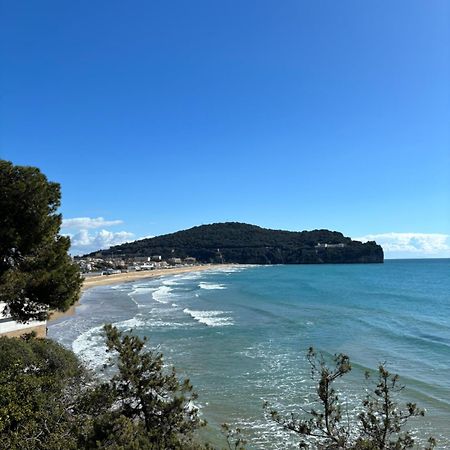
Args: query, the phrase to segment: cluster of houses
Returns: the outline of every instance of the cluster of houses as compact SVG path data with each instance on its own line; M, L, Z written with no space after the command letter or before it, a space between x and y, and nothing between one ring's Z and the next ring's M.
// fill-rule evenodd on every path
M111 274L131 272L148 270L163 269L176 266L190 266L198 264L194 257L188 257L183 259L174 257L165 260L159 255L152 256L146 256L124 257L113 256L105 258L95 257L76 258L75 260L78 264L82 273L111 275Z

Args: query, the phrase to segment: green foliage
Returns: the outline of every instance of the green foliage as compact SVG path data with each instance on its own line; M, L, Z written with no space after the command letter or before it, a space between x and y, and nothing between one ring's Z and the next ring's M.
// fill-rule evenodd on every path
M134 449L185 449L194 447L193 432L203 424L198 418L197 410L192 403L196 398L189 380L179 381L174 368L166 370L163 365L163 359L161 354L145 348L145 341L129 334L123 334L110 325L105 325L108 351L112 353L111 363L115 370L111 379L99 385L84 398L84 409L92 418L92 428L82 443L83 448Z
M77 397L84 373L75 355L51 340L7 338L3 337L0 341L0 403L0 448L5 449L39 450L76 449L76 439L73 431L76 426L76 418L72 414L72 408Z
M113 326L105 326L108 349L112 355L110 369L113 375L103 382L84 371L74 353L49 340L8 338L0 338L0 434L0 449L49 450L63 449L154 450L176 449L197 450L209 448L195 442L194 431L203 425L192 402L196 397L188 380L180 381L173 370L164 369L162 355L151 350L146 350L144 341L135 336L121 333Z
M252 263L257 264L337 263L376 262L383 262L383 249L374 242L363 243L351 240L340 233L326 230L320 230L295 232L265 229L257 226L240 223L230 222L199 226L187 230L130 243L123 244L101 252L103 256L111 255L119 250L123 256L137 256L160 255L164 258L193 256L200 262ZM318 243L337 244L346 244L341 248L314 248Z
M78 269L67 253L70 246L70 238L58 235L61 224L61 215L56 213L60 203L60 186L56 183L50 182L37 168L16 166L9 162L0 160L0 238L0 301L8 304L5 313L11 314L16 320L25 322L31 319L43 319L47 317L49 309L65 310L77 300L82 282Z
M404 428L410 418L424 415L424 410L419 409L415 403L407 403L404 408L400 408L396 400L397 394L401 392L404 387L399 384L399 376L395 374L390 374L382 364L378 369L378 378L375 388L373 392L369 392L363 402L364 410L358 415L361 425L361 435L357 443L357 448L390 449L402 449L413 448L414 444L414 440L409 432L404 430ZM428 449L434 447L434 439L430 437ZM370 379L370 374L368 371L365 378Z
M0 338L0 449L47 450L90 450L94 449L119 450L211 450L210 445L198 443L195 439L195 431L204 424L199 418L192 402L196 397L188 380L180 381L173 369L165 368L161 354L146 347L145 341L133 335L120 332L109 324L105 328L107 350L112 355L106 369L111 376L99 379L83 369L75 355L52 341L33 338ZM382 364L379 368L375 386L363 400L361 412L351 419L342 404L334 384L352 370L349 358L342 354L334 356L334 367L329 368L323 358L310 349L308 355L313 379L317 382L315 407L285 418L265 405L272 418L284 428L299 435L301 448L329 450L403 450L412 448L415 444L411 434L404 429L410 418L423 415L423 411L411 403L401 407L396 397L402 389L397 375L390 374ZM224 424L222 430L229 450L244 450L246 443L240 429ZM425 449L430 450L437 444L431 437Z
M414 448L415 443L410 431L405 431L405 427L410 418L424 415L424 411L419 409L414 403L409 403L403 408L399 405L397 396L403 388L399 383L399 377L388 372L383 364L378 367L378 377L374 390L370 391L362 402L362 411L353 418L349 418L349 412L344 410L343 405L334 386L335 382L352 370L349 357L343 354L335 355L333 369L328 368L322 355L318 356L311 347L307 355L312 371L312 377L317 383L317 395L316 406L308 410L302 408L301 414L292 413L287 419L283 417L275 410L271 410L267 403L265 407L272 419L281 425L284 429L296 433L300 438L300 448L307 448L327 450L402 450ZM425 450L431 450L436 444L434 438L429 438L428 443ZM366 373L366 378L370 380L370 375Z
M245 446L247 442L242 435L242 430L239 428L232 428L229 424L225 423L221 426L222 430L222 433L225 437L228 449L229 450L245 450Z

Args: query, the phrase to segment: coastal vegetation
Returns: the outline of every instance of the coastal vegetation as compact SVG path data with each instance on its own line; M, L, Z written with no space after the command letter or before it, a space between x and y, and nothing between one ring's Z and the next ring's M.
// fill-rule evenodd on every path
M310 347L307 357L311 367L311 376L316 386L314 396L308 403L314 406L307 408L301 408L300 413L292 412L287 418L281 415L266 402L264 406L269 416L285 430L296 434L299 438L299 448L311 449L376 450L400 450L414 448L416 443L410 429L406 429L409 419L420 416L424 416L425 412L414 403L408 403L402 407L397 396L404 388L399 381L399 376L388 371L384 364L379 365L375 385L366 389L367 393L362 400L359 410L351 413L342 398L346 396L345 392L337 393L336 383L352 370L349 357L342 353L334 356L334 364L331 368L325 361L323 355L319 355ZM437 443L433 437L429 437L425 450L432 450ZM367 381L373 377L368 370L365 375Z
M110 375L106 379L93 374L81 365L74 353L47 339L37 339L31 336L23 338L0 338L0 352L2 356L0 363L0 449L38 450L107 449L111 450L196 449L206 448L201 444L194 443L193 432L203 425L192 402L196 397L188 380L180 381L174 369L164 369L162 355L144 347L145 341L129 334L124 335L112 326L105 326L106 348L111 357L106 369Z
M380 245L373 242L362 243L351 239L336 231L319 230L295 232L280 230L265 229L255 225L233 222L200 225L187 230L123 244L100 252L93 252L90 256L110 257L119 252L122 257L160 255L165 259L175 257L181 258L194 257L197 261L205 263L275 264L361 263L383 263L383 251Z
M21 322L46 319L51 309L66 311L78 298L82 281L78 268L72 261L68 254L70 238L59 235L62 219L58 212L61 196L59 184L48 181L46 177L38 168L32 167L16 166L7 161L0 160L0 303L6 303L4 313Z
M18 338L0 337L0 448L15 450L103 449L108 450L190 450L211 449L210 444L199 442L196 431L206 424L199 416L194 402L197 398L189 381L180 379L175 370L164 365L163 356L145 341L129 332L125 333L110 325L104 325L105 351L110 356L101 373L93 373L81 363L73 352L48 339L37 339L31 334ZM7 313L21 321L46 318L50 308L65 310L77 299L81 284L80 274L68 255L70 239L59 235L61 216L57 212L60 202L60 185L52 183L36 168L16 166L0 160L0 205L3 213L0 219L0 301L7 303ZM341 354L335 358L335 367L331 368L311 350L308 356L317 385L315 407L285 418L266 405L266 411L284 430L298 434L300 448L359 450L400 450L414 448L414 438L404 428L410 418L424 414L413 403L401 409L395 395L400 389L397 378L380 365L375 389L367 395L355 417L344 416L344 410L334 387L336 382L352 369L348 357ZM296 233L268 230L244 224L229 223L200 227L151 240L159 249L177 254L184 251L199 259L218 258L233 259L237 262L277 262L267 255L283 255L283 262L376 262L382 255L382 249L374 243L363 244L352 241L338 233L324 230ZM225 441L229 449L242 450L246 444L240 430L224 424ZM121 248L139 251L140 244L149 252L155 249L145 240ZM288 254L297 252L299 259L285 260ZM434 447L434 440L430 439L427 449ZM311 260L303 260L306 254L311 254Z
M48 339L37 339L29 335L22 338L0 338L0 448L29 450L90 449L129 450L205 450L214 448L196 438L196 431L207 423L199 418L194 402L197 398L189 381L180 379L173 368L165 368L162 354L152 349L145 340L130 333L121 332L111 325L105 325L104 330L106 345L105 350L110 357L101 374L93 374L81 364L73 352ZM330 368L311 348L308 354L316 386L311 408L283 417L266 403L265 412L285 430L298 436L300 448L331 450L403 450L417 447L410 431L406 428L408 419L425 414L415 404L409 403L402 407L396 396L402 389L397 375L391 375L382 364L379 368L375 386L366 395L359 410L352 413L346 409L335 387L336 382L351 370L350 358L342 354L335 356L335 366ZM240 429L223 424L224 441L229 449L244 450L246 442ZM431 450L437 444L431 437L424 449Z
M85 371L74 354L53 341L45 339L36 339L27 335L24 339L0 337L0 406L0 448L5 449L41 450L47 449L54 450L63 448L72 449L76 448L76 438L74 430L84 428L85 422L81 416L75 413L74 407L81 392L81 386Z

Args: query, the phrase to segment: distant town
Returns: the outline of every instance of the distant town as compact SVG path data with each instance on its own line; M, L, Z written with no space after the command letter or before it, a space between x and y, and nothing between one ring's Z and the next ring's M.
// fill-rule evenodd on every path
M190 267L198 264L196 258L192 257L181 258L175 257L163 259L161 255L126 257L113 255L109 257L75 257L74 260L79 265L81 273L86 276L103 275L110 275L124 273L162 269L166 269L176 267Z

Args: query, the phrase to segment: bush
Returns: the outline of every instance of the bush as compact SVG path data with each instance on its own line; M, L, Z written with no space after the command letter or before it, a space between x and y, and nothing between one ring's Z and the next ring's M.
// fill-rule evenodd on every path
M269 404L264 405L271 418L279 424L286 430L296 433L300 439L300 448L310 448L326 450L401 450L413 448L415 443L410 432L405 430L405 426L410 418L424 415L424 411L420 409L413 403L407 403L404 407L400 406L397 400L397 395L404 388L399 383L399 376L390 374L383 364L379 366L377 380L373 390L362 401L362 411L351 419L345 410L338 394L334 387L335 382L351 371L351 365L348 356L343 354L335 355L334 360L334 367L329 368L322 355L317 355L314 349L310 348L307 357L311 366L311 374L316 383L317 407L309 410L303 409L300 414L293 413L287 418L281 416L276 410L270 409ZM432 449L435 445L435 440L430 437L426 449ZM371 379L370 374L366 372L366 378Z

